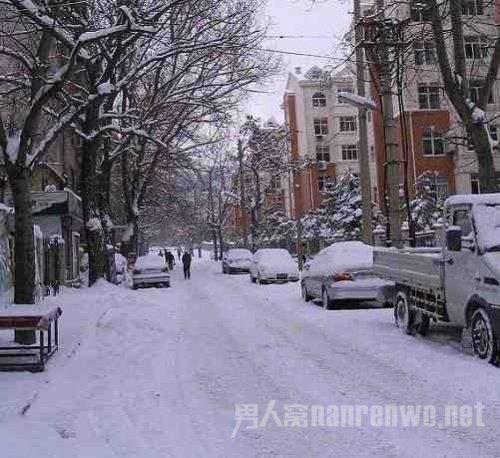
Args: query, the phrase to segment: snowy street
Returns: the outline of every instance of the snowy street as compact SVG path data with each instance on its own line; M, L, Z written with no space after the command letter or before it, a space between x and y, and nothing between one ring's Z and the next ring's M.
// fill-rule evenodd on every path
M194 259L192 280L184 281L180 267L175 268L170 289L147 289L135 291L102 283L89 291L65 291L63 295L50 301L63 304L61 347L42 374L20 373L0 373L0 430L1 456L7 458L34 456L57 457L232 457L413 456L498 456L500 416L500 370L463 353L456 331L435 326L427 338L405 336L393 325L393 310L362 308L328 311L301 300L299 283L259 286L251 283L247 275L221 275L219 262ZM235 424L235 404L258 404L262 414L271 400L276 400L275 410L282 413L285 404L326 405L389 405L429 404L437 406L484 403L484 426L432 428L351 427L277 427L271 419L264 428L250 429L243 422L235 438L230 438Z

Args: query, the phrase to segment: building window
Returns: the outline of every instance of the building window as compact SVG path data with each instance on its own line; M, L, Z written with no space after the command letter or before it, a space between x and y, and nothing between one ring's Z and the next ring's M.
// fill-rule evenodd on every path
M476 36L464 36L465 48L465 54L467 59L474 60L482 60L488 57L489 52L488 48L489 44L486 37L480 36L474 35Z
M479 179L477 174L471 174L471 193L474 194L479 194L481 193Z
M281 188L281 180L280 176L276 176L271 179L271 189L276 190L280 190Z
M326 162L330 162L330 149L329 145L318 144L317 146L316 144L316 161L319 162L323 161Z
M350 144L348 145L343 145L341 146L342 156L342 160L345 161L354 161L358 159L357 154L357 145L355 144Z
M435 130L431 128L423 129L423 134L422 138L423 146L423 154L426 156L440 156L445 154L444 137L443 133Z
M427 22L431 21L432 17L430 8L421 0L412 0L410 4L411 17L412 21L417 22Z
M346 102L341 100L338 95L340 92L353 93L353 89L352 86L345 86L343 87L338 87L337 90L337 100L339 104L345 104Z
M318 175L318 187L319 191L324 191L326 186L326 177L323 175Z
M321 136L328 135L328 119L326 118L315 118L314 121L314 132L316 136Z
M484 10L483 6L483 0L462 0L462 15L467 16L474 16L483 15Z
M424 110L433 109L440 109L440 89L438 86L434 86L420 85L418 88L418 94L419 108Z
M476 173L472 173L471 176L471 193L474 194L481 194L481 187L479 177L480 176ZM500 172L496 172L496 180L498 185L500 185Z
M443 199L447 197L448 195L448 180L446 176L442 176L436 175L434 180L433 187L438 197Z
M326 98L324 94L324 93L319 92L314 94L313 93L312 100L313 107L326 107Z
M436 62L435 55L435 47L433 42L429 40L421 40L413 42L415 65L431 65Z
M347 116L349 117L340 117L340 131L343 132L356 132L357 130L357 126L356 117L352 116Z
M472 101L476 104L479 102L479 97L481 89L483 86L484 82L481 80L473 80L471 81L470 82L470 97ZM491 91L487 103L490 104L494 103L493 96L493 91Z

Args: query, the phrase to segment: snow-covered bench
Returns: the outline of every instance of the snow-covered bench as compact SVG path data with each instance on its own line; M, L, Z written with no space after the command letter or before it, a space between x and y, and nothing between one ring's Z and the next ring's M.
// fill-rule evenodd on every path
M0 331L4 330L31 331L38 333L38 342L33 345L19 345L14 343L0 346L0 370L20 370L43 371L46 362L53 353L58 350L59 340L58 320L62 313L60 307L49 307L34 305L22 305L15 304L6 306L0 306Z

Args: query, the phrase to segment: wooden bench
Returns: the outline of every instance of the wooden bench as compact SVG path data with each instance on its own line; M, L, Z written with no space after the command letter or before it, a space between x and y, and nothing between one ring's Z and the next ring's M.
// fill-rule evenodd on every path
M32 331L38 334L38 342L33 345L20 345L16 344L0 346L0 371L24 370L39 371L43 371L47 360L58 350L59 340L58 320L62 313L60 307L50 307L34 305L21 305L14 304L6 306L0 306L0 330L27 331Z

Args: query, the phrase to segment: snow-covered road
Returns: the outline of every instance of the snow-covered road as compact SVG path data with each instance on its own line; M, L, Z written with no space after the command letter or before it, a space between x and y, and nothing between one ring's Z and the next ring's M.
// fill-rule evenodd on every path
M409 457L448 456L453 457L498 456L500 448L500 370L462 353L454 330L440 328L427 339L404 336L393 326L391 309L356 309L329 311L301 301L298 284L260 286L251 284L247 276L222 276L218 263L196 260L191 281L181 280L179 267L174 274L171 288L133 291L103 284L86 292L65 292L62 325L62 350L54 357L43 374L0 373L0 456L7 458L34 456L59 457L306 457L351 456ZM249 422L243 422L235 438L230 438L235 424L235 404L258 404L260 421L270 400L282 421L284 405L433 405L439 413L444 406L485 404L484 426L458 427L375 427L366 419L360 427L311 426L307 427L278 427L271 416L266 427L248 430Z

